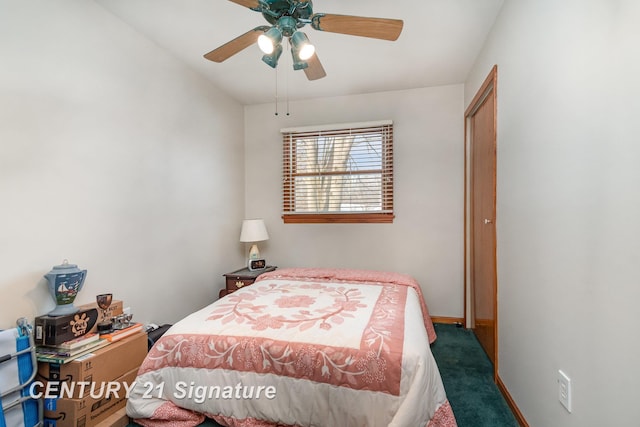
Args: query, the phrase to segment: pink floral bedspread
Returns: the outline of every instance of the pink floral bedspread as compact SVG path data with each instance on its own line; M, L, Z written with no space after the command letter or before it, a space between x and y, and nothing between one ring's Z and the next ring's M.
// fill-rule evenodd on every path
M175 324L154 346L141 367L127 404L127 413L143 426L191 427L200 424L207 415L223 425L242 427L255 426L393 426L455 426L455 420L444 391L438 370L429 348L436 336L419 287L414 279L406 275L355 270L303 269L284 269L261 275L256 283L231 294Z
M368 270L346 269L308 268L287 268L266 273L259 276L257 281L276 278L305 281L312 277L314 281L325 282L330 281L336 283L342 282L357 283L380 283L393 284L411 287L417 293L423 317L424 324L429 338L429 342L433 343L437 337L420 287L417 281L412 276L400 273Z

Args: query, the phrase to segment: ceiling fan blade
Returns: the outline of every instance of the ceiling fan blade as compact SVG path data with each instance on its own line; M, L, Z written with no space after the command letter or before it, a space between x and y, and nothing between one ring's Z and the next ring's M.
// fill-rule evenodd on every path
M403 27L403 21L395 19L377 18L343 15L318 13L312 16L312 27L317 30L344 34L395 41L399 36Z
M204 58L218 63L222 62L246 48L257 42L258 37L269 29L271 27L265 26L260 26L251 30L204 55Z
M258 0L229 0L231 1L242 6L253 9L259 7L259 3Z
M318 58L316 52L311 58L307 60L308 66L304 71L309 81L310 80L315 80L320 79L326 76L326 73L321 63Z

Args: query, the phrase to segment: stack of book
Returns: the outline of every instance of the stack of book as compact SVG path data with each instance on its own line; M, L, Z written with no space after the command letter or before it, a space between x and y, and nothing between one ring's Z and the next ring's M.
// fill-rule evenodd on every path
M36 346L36 357L38 361L52 363L64 364L76 359L79 357L94 351L109 344L109 341L101 338L99 334L95 333L90 333L69 341L64 342L55 346Z
M109 342L115 342L126 337L130 336L143 330L143 325L140 323L132 323L122 329L114 329L106 333L100 334L100 338L108 341Z

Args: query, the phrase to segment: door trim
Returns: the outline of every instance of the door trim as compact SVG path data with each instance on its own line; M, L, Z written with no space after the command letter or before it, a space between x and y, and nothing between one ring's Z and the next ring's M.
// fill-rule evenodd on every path
M475 326L471 324L473 319L472 312L474 305L470 303L472 296L472 288L471 273L472 265L471 250L472 246L471 221L470 167L471 137L469 129L469 124L472 116L484 102L491 91L497 92L497 65L494 65L488 75L465 111L464 131L464 229L464 324L468 329ZM494 317L495 321L494 336L495 349L494 360L494 381L497 377L498 367L498 316L497 293L497 242L495 238L496 227L494 225L494 237L493 258L496 265L494 265L496 275L494 286ZM497 142L497 96L494 96L493 112L494 116L494 147ZM495 196L493 209L496 214L496 198ZM494 195L498 190L494 188ZM494 217L494 224L498 224Z

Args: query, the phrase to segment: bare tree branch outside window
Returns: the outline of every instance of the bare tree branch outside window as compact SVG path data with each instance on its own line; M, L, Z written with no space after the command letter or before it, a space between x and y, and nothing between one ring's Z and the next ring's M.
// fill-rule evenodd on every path
M393 216L392 127L377 127L339 130L328 132L309 132L297 134L293 133L285 134L283 165L284 199L284 215L334 215L330 222L390 222ZM386 219L382 221L355 221L356 216L342 220L336 219L335 215L357 214L384 214ZM326 222L321 220L307 222Z

